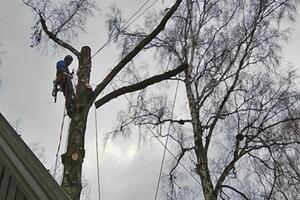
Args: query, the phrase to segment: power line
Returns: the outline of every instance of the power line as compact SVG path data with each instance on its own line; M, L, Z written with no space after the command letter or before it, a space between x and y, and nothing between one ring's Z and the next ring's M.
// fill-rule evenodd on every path
M155 4L160 0L157 0L148 7L140 14L135 18L134 18L148 3L152 0L147 0L131 17L122 25L121 29L122 31L129 27L129 26L133 23L147 11ZM115 33L92 55L91 58L92 59L102 50L111 43L112 40L116 37L117 37L118 33ZM133 21L131 22L129 21L133 19Z
M97 117L97 112L95 107L95 124L96 140L96 155L97 159L96 157L97 163L97 177L98 193L98 199L101 200L100 184L100 174L99 159L98 141L98 129L97 120L98 122Z
M165 146L166 151L177 161L178 161L178 164L183 167L186 172L201 186L201 184L197 178L190 172L186 166L182 164L179 160L172 152L162 141L162 140L158 138L158 134L157 136L155 132L154 134L154 131L150 128L148 124L144 124L151 133L164 148ZM133 104L129 99L126 94L124 96L132 108L137 112L137 111ZM114 87L118 88L117 87L117 86L113 81L113 80L109 83L111 83L115 86L112 87L115 89Z
M146 8L148 9L146 9L140 14L136 17L134 21L133 21L124 28L127 28L128 27L139 18L147 11L159 1L160 0L158 0L154 1L149 7Z
M160 182L161 177L164 163L166 152L167 145L168 143L170 130L171 126L171 122L170 121L168 129L167 134L165 145L164 152L163 150L163 155L161 163L160 171L157 185L155 196L155 200L157 199L158 195L158 193ZM177 97L179 83L179 79L177 82L177 83L174 97L173 102L171 114L171 119L173 119L174 110Z

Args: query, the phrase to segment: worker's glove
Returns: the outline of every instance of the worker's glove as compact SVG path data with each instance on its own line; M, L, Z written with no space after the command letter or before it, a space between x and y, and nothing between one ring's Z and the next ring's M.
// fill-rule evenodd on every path
M73 77L73 75L71 73L63 72L63 75L69 78L70 79L74 78Z
M73 79L73 74L69 73L68 76L69 79Z

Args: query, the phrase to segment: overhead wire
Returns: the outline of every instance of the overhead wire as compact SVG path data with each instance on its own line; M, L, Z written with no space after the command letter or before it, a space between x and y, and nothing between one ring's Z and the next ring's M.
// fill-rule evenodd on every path
M142 12L135 18L135 20L128 24L125 28L127 28L128 27L140 17L147 11L156 4L159 0L154 1L151 5L150 5Z
M178 164L183 167L183 169L198 183L201 187L201 184L199 180L191 173L185 165L180 162L180 161L172 152L163 142L155 132L154 134L154 131L150 128L148 124L145 124L146 127L154 137L166 150L177 162L178 160ZM131 101L129 99L126 94L124 96L130 105L135 111L136 113L137 111L135 107ZM114 81L109 82L114 85L113 88L116 89L117 87L117 86L114 82Z
M100 169L99 158L98 137L98 127L97 120L98 122L97 117L97 111L95 107L95 125L96 141L96 153L97 169L97 178L98 194L98 199L101 200L101 194L100 190L101 192L100 181Z
M167 145L168 145L169 135L171 127L171 123L170 121L167 133L166 142L165 140L165 145L163 153L163 155L160 168L159 176L157 185L155 195L155 200L157 200L159 187L162 174L163 167L165 158ZM174 110L177 97L179 84L179 81L177 81L173 103L171 113L171 119L173 118Z
M159 0L154 1L154 3L153 3L142 12L136 17L135 17L148 3L152 0L147 0L130 18L122 25L121 29L122 31L129 27L132 23L133 23L147 11L159 1ZM107 40L103 45L99 47L99 49L91 56L91 60L92 59L101 51L112 42L114 38L117 37L118 33L115 33L109 38ZM133 20L131 23L130 21L133 19Z

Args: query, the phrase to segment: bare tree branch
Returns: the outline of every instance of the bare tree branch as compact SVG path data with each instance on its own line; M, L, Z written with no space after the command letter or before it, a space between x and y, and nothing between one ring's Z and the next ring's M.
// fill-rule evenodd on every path
M221 188L227 188L232 190L240 195L246 200L250 200L246 195L235 188L231 186L227 185L221 185Z
M148 35L129 53L115 66L100 84L95 88L94 93L94 97L93 101L109 83L134 57L153 39L164 29L166 24L168 21L172 16L179 6L182 1L183 0L177 0L167 13L162 19L159 25Z
M55 46L60 46L70 51L79 57L79 51L74 48L69 42L78 36L78 32L84 32L88 16L92 15L94 10L98 10L97 9L93 0L76 0L60 2L54 2L50 0L23 0L23 3L27 6L32 9L36 23L32 27L33 32L31 37L32 41L31 47L35 47L43 43L47 46L49 39L55 43Z
M171 70L162 74L154 76L138 83L120 88L106 95L95 102L96 109L97 108L98 108L111 100L120 96L124 94L140 90L145 88L149 86L167 79L171 77L176 75L186 69L187 69L188 65L187 64L183 64L172 70Z
M65 48L69 50L73 53L79 58L80 58L80 52L74 48L74 47L67 43L63 41L58 38L57 38L56 34L55 34L48 30L48 28L44 19L41 14L39 14L40 20L40 22L42 26L43 30L48 36L48 37L56 43Z

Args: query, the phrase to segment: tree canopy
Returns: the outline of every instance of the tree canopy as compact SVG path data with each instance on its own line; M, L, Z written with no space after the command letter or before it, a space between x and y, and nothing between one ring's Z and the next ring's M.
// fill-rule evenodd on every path
M239 198L250 199L296 199L299 195L298 188L299 178L296 158L299 147L299 133L297 129L299 121L299 92L297 88L297 72L286 68L280 61L282 42L288 38L287 24L293 21L296 13L297 1L289 0L258 0L252 1L230 0L223 1L213 0L196 1L185 0L170 20L168 27L144 48L155 50L162 63L176 66L181 63L187 63L189 68L176 78L184 89L181 94L185 94L186 102L186 119L171 118L171 103L167 101L165 97L144 91L139 95L135 104L135 109L131 108L127 111L120 114L120 128L113 134L124 133L134 124L143 127L148 130L149 125L158 127L162 124L172 122L172 132L161 131L159 137L169 137L178 153L169 172L169 199L189 199L201 196L206 200ZM122 48L122 53L126 52L145 36L146 32L162 13L154 14L148 17L145 22L145 29L134 31L121 29L122 25L122 19L120 10L115 9L108 21L110 30L119 34L117 42ZM180 161L191 166L190 173L198 177L200 184L193 184L177 181L177 177L181 177L183 173L189 174L180 169ZM187 131L182 125L192 129Z

